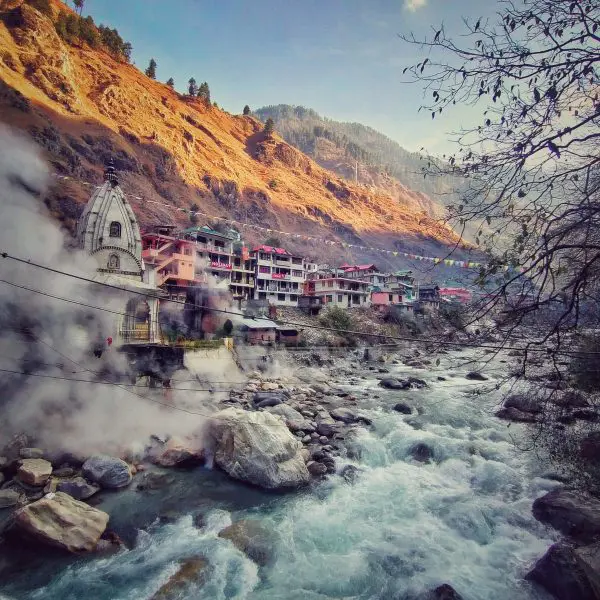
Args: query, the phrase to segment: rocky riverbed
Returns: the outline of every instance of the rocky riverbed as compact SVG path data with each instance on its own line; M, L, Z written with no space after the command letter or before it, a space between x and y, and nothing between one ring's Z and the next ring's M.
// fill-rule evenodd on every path
M0 462L4 482L0 494L0 522L5 537L0 545L0 589L11 598L42 598L46 600L92 597L99 599L299 598L463 599L467 600L548 598L545 587L567 600L548 573L557 573L557 564L590 569L593 538L577 539L583 550L572 546L579 530L598 526L600 513L593 499L556 497L561 484L540 459L515 448L526 425L517 422L510 427L493 412L513 409L534 417L536 408L516 399L499 406L506 389L506 357L487 363L470 363L464 351L433 357L410 349L365 357L362 350L335 358L309 351L267 360L263 372L251 370L244 385L220 396L210 419L199 419L198 433L185 439L158 435L119 457L52 455L20 436L6 448ZM595 584L581 577L567 589L581 589L585 600ZM569 524L585 503L585 518L573 530ZM569 537L534 567L551 545L561 539L559 531Z

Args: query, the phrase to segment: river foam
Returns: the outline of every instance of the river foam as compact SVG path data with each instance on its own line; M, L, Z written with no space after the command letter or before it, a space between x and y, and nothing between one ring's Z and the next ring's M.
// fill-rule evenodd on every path
M518 451L513 442L520 437L520 425L509 428L492 414L501 392L493 390L485 395L472 394L474 387L457 372L446 373L451 364L446 360L444 375L455 375L447 381L439 381L430 373L409 371L428 379L429 388L409 391L382 391L372 377L353 390L364 395L363 408L373 423L370 429L361 428L348 440L348 457L340 458L338 468L350 463L360 470L353 484L336 475L312 491L277 498L236 512L213 508L205 517L206 526L198 530L189 514L169 524L156 523L139 534L135 548L110 557L73 563L55 576L52 582L26 597L36 600L71 600L88 597L98 600L147 600L174 573L180 560L202 553L210 562L211 570L207 585L190 592L183 600L284 600L411 600L442 583L450 583L465 600L528 600L548 598L545 593L523 580L523 576L553 541L552 534L531 516L532 501L558 484L541 476L542 468L532 455ZM261 569L217 534L221 528L242 517L258 519L278 536L274 564ZM416 444L426 444L432 451L432 462L422 464L411 455ZM399 399L420 408L423 414L402 415L390 409ZM488 382L481 382L479 389L492 389ZM399 365L397 375L410 372ZM245 494L242 485L236 493Z

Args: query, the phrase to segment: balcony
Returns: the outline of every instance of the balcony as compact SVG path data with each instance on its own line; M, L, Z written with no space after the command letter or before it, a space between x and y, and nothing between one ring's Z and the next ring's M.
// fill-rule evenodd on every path
M272 279L281 280L290 280L291 276L289 274L279 273L272 273L271 275Z

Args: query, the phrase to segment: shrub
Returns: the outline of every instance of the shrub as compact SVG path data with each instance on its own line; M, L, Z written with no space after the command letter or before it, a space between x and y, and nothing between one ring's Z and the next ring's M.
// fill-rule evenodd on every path
M319 320L322 326L338 330L349 330L353 329L353 319L350 313L345 309L338 306L332 306L326 308L319 317Z
M450 304L441 304L439 312L440 316L444 318L451 326L458 330L462 330L468 325L468 312L465 306L460 304L452 303Z
M26 0L27 4L28 4L43 14L47 16L52 16L52 10L50 0Z
M268 184L269 188L273 190L276 190L278 186L277 181L275 180L270 180Z

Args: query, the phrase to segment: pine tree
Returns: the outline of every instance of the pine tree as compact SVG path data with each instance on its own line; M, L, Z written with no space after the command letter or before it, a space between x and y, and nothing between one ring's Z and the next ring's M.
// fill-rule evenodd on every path
M251 111L249 106L247 105L245 105L243 109L243 115L247 116L248 115L249 115Z
M196 81L193 77L189 79L188 84L188 94L191 96L196 96L198 91L198 87L197 86Z
M80 29L79 36L81 40L87 43L90 47L95 48L99 45L100 41L100 35L97 29L91 16L87 16L86 18L80 19Z
M273 134L274 130L274 122L272 118L268 118L266 122L265 123L264 130L263 130L266 136L270 136Z
M204 82L199 86L197 94L199 98L203 99L206 103L206 104L210 104L211 101L210 96L210 90L207 82Z
M166 85L173 89L174 87L174 80L171 76L166 83Z
M86 0L73 0L73 3L77 10L79 15L81 16L84 5L84 1Z
M154 58L151 58L148 68L145 71L146 76L152 79L156 79L156 70L157 64Z

